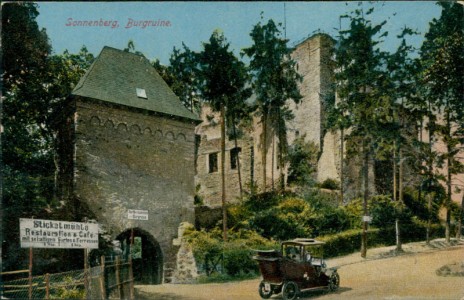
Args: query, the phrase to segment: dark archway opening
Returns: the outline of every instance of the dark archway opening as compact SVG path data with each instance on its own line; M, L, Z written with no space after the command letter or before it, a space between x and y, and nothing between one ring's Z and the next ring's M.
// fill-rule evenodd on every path
M133 268L133 272L135 283L140 284L161 284L163 277L163 258L161 249L157 241L153 237L153 236L146 231L139 228L135 228L124 231L117 238L121 244L122 256L127 260L131 254L132 256ZM130 250L132 231L134 239L132 249L132 251Z

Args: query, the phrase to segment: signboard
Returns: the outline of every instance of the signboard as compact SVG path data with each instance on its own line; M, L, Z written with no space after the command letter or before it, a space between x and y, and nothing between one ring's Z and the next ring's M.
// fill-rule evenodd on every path
M148 210L139 210L129 209L128 212L128 219L135 220L148 220Z
M50 220L30 219L26 219L20 218L20 233L21 247L26 248L30 247L35 248L56 248L79 249L98 249L98 224L90 223L71 222Z
M370 222L368 223L372 222L372 216L363 216L362 219L363 222Z

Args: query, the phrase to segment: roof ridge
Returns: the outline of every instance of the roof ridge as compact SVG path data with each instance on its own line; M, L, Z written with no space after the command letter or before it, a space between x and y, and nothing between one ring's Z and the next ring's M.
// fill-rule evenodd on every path
M107 46L105 45L102 50L102 53L105 48L106 48L113 51L119 52L125 54L130 54L138 57L142 57L146 60L149 61L148 59L143 53L139 52L140 54L135 53L128 51L119 49L109 46Z
M104 46L102 50L87 71L82 77L72 92L72 95L79 96L101 100L121 105L138 108L197 121L200 121L199 117L184 106L179 98L172 90L149 60L145 56L107 46ZM136 95L136 88L144 89L148 98L142 99Z

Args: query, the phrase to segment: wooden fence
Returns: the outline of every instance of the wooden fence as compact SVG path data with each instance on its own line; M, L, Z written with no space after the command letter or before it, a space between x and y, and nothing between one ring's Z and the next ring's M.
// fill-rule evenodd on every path
M5 272L0 273L2 280L0 283L0 297L4 297L10 299L47 299L67 298L100 299L134 299L134 283L132 265L132 260L123 261L118 257L109 260L102 256L100 261L100 265L85 269L60 273L39 275L33 275L31 269Z

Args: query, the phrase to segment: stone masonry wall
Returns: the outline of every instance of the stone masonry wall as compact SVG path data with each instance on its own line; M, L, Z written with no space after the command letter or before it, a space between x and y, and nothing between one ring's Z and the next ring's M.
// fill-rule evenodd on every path
M150 233L161 247L165 266L175 264L177 248L171 244L176 235L180 222L194 222L193 198L194 194L194 124L111 106L77 99L75 156L74 191L76 197L88 205L101 223L111 232L114 238L123 231L133 227L138 227ZM127 220L128 209L148 210L149 221Z
M196 172L195 180L197 187L197 195L201 197L204 205L211 207L217 207L222 205L221 168L221 142L219 118L217 114L213 114L207 106L203 106L203 123L198 126L196 131L200 138L199 146L197 151ZM231 150L235 148L235 140L229 140L226 136L225 169L226 181L226 200L229 202L236 202L240 194L238 168L238 164L234 170L231 164ZM239 161L241 174L242 188L247 191L251 179L252 157L252 147L254 147L253 138L246 133L243 137L237 140L237 147L241 149L239 153ZM217 171L213 172L209 172L209 158L211 153L217 153ZM205 116L209 116L210 120Z
M197 156L197 182L199 189L197 193L204 200L204 204L211 207L220 206L222 202L221 175L220 162L221 164L220 139L207 140L206 136L203 136L201 140L202 147ZM226 183L226 195L229 200L234 201L240 196L239 180L238 171L238 166L234 169L231 168L231 150L235 148L235 141L226 141L225 163ZM250 139L244 140L242 139L237 142L237 146L242 149L239 155L241 174L241 178L243 189L247 189L247 184L250 182L251 148L254 142ZM209 173L209 154L217 152L218 158L218 171Z
M339 134L327 132L324 127L324 122L326 110L326 99L329 95L333 78L329 63L333 41L329 36L323 34L319 34L307 39L298 45L292 54L292 58L297 62L298 71L304 80L300 83L300 92L303 97L300 104L288 103L296 118L289 122L288 140L290 145L298 136L305 135L305 141L311 141L320 146L321 155L318 162L317 175L317 180L321 182L328 178L339 180L340 176L339 149Z
M302 81L299 85L302 98L300 103L296 104L292 101L289 102L289 108L293 111L295 118L288 123L289 132L287 133L290 145L296 137L306 134L305 141L312 141L321 147L321 128L322 108L320 95L321 83L321 60L320 35L306 40L296 47L292 54L292 59L296 61L298 73L303 77Z

